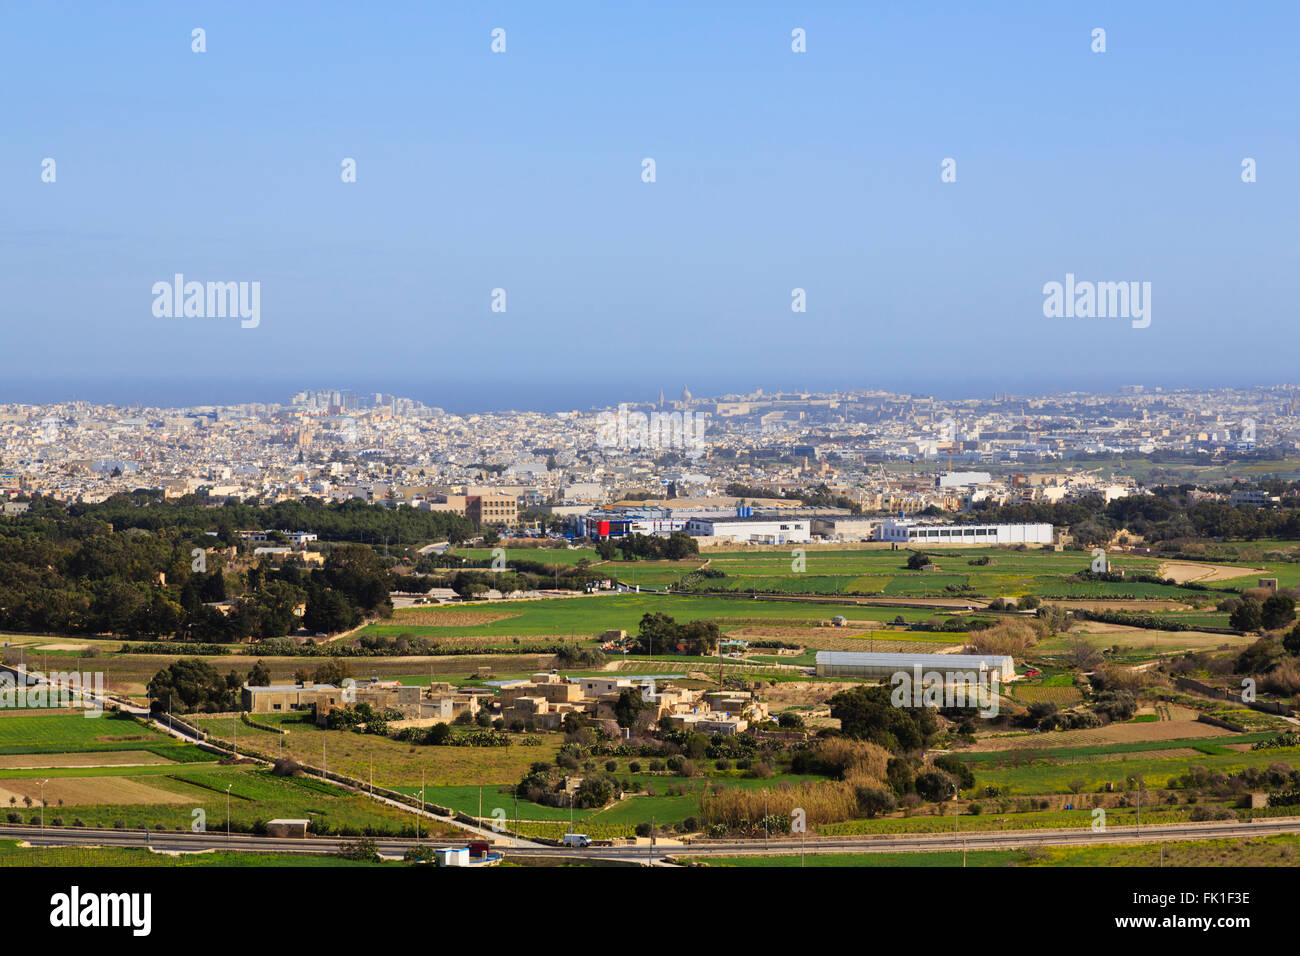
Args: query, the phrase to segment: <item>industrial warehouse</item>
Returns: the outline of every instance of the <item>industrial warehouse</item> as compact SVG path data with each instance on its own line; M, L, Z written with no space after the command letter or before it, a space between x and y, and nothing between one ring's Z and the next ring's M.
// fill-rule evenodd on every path
M891 519L883 522L877 534L880 541L907 543L920 543L926 546L951 544L968 546L982 544L996 545L1033 544L1050 545L1054 543L1053 525L1046 523L987 524L944 524L924 525L908 520Z

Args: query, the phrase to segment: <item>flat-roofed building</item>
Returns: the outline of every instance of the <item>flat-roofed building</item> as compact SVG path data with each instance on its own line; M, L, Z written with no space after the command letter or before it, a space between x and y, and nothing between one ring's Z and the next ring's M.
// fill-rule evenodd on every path
M275 684L264 686L254 686L244 685L241 691L241 706L243 711L250 713L276 713L294 711L311 710L319 704L326 706L343 706L344 690L334 685L305 682L301 684Z
M924 548L941 545L976 545L1053 544L1053 525L1046 523L1001 524L990 523L952 524L925 524L909 520L888 519L881 525L878 536L881 541L904 543Z
M810 518L747 516L732 516L724 518L699 517L688 519L685 529L688 534L699 537L707 537L741 543L767 544L806 543L811 540Z
M518 513L518 501L515 495L484 493L486 494L467 496L466 516L482 525L510 526L517 523Z
M831 515L812 517L811 534L838 541L865 541L874 539L877 531L883 522L883 518L855 515Z

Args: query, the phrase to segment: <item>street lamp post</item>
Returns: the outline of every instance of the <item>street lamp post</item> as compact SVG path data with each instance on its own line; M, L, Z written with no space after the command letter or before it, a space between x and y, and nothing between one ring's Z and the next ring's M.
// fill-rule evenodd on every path
M234 784L229 784L226 789L227 801L227 847L229 848L231 836L231 789Z
M954 834L957 835L959 831L959 788L955 784L954 795ZM966 865L966 844L964 838L962 842L963 848L963 869Z
M40 781L40 827L43 832L44 828L44 812L45 802L43 793L44 787L49 781L48 778L44 780Z

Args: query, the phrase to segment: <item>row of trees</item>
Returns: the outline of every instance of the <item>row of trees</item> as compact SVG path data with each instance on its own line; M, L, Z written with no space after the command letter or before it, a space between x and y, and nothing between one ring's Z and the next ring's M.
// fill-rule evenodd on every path
M205 552L213 540L204 534L193 538L177 530L144 531L136 528L120 531L86 519L57 520L41 525L16 528L0 523L0 627L19 631L76 634L110 634L141 640L175 637L209 643L284 636L301 626L312 632L332 633L357 625L364 616L391 612L388 594L397 579L369 545L347 544L332 549L323 566L309 572L292 561L277 569L265 563L251 567L243 577L227 572L222 556Z
M613 560L615 547L625 561L633 561L641 559L657 559L680 560L699 555L698 542L691 536L681 531L677 531L666 537L635 533L624 536L615 544L609 541L602 541L597 544L597 552L603 560Z

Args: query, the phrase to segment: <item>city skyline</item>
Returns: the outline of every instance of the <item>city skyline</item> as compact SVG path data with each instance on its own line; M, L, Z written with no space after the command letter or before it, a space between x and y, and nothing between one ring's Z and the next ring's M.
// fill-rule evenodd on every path
M878 392L947 401L993 400L1009 396L1037 398L1076 395L1115 395L1132 386L1163 393L1262 390L1300 388L1300 380L1262 381L1245 377L1239 382L1209 381L1203 383L1152 380L1136 381L1118 378L1109 388L1030 388L1027 383L1007 383L986 389L967 390L951 385L945 388L903 388L888 387L884 382L834 385L823 382L816 387L778 386L751 383L728 389L710 388L705 381L694 398L718 398L726 396L871 393ZM30 391L12 386L0 393L0 405L52 405L81 402L96 405L121 407L188 408L202 406L271 405L285 403L287 396L310 386L269 383L254 385L225 385L139 388L135 383L123 382L108 390L116 396L100 395L95 388L64 387L55 382ZM318 388L360 395L381 393L409 399L456 414L519 412L559 412L616 407L621 404L650 405L657 403L660 387L651 385L644 389L611 385L598 390L577 385L569 403L556 398L527 404L535 395L530 392L513 393L523 402L507 402L503 394L494 404L492 392L467 394L457 388L439 392L415 384L403 389L389 380L377 379L372 386L322 386ZM663 390L671 403L676 396L666 385Z

